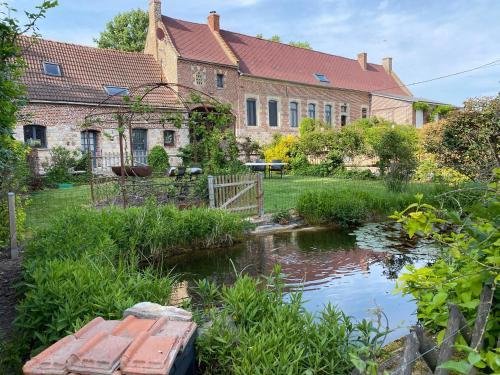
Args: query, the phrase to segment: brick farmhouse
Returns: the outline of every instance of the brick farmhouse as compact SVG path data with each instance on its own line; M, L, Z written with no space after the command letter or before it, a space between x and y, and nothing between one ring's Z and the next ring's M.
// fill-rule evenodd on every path
M318 118L333 127L340 127L358 119L373 116L421 127L424 121L424 114L419 110L414 110L413 103L422 99L415 98L394 72L392 66L392 58L384 58L381 64L368 63L367 53L359 53L356 60L287 45L221 29L219 14L210 11L207 24L201 24L176 19L162 15L160 0L149 0L149 29L144 53L131 53L24 37L20 41L27 67L23 81L27 88L28 103L16 128L15 137L39 148L39 153L47 155L50 148L57 146L87 150L97 153L115 152L119 149L115 130L102 125L86 129L81 128L86 115L101 102L113 94L148 83L169 82L195 88L231 105L236 118L234 127L237 138L250 137L261 143L269 143L274 133L298 135L298 125L303 117ZM138 152L146 152L156 145L163 145L176 165L178 149L189 142L188 130L166 125L146 123L132 130L133 148ZM163 101L176 100L167 96Z

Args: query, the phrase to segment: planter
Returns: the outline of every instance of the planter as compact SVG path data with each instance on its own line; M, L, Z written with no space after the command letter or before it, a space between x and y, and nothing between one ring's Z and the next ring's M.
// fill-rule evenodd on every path
M125 176L132 177L147 177L151 175L153 171L152 167L146 166L125 166L124 168ZM119 166L113 166L111 168L114 174L118 176L121 176L121 167Z
M57 185L58 189L69 189L74 187L74 185L70 183L60 183L58 184Z

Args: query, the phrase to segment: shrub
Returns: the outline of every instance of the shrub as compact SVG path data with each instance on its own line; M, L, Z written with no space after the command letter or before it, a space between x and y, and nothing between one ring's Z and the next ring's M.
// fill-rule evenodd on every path
M302 137L307 134L313 132L321 130L326 128L325 123L320 120L308 118L303 118L300 123L299 126L299 135Z
M70 169L74 168L78 165L78 160L81 156L81 152L74 150L70 150L60 146L50 149L50 161L42 164L46 171L45 183L50 186L53 186L59 183L71 182L73 179Z
M204 374L343 374L350 373L352 369L349 354L354 348L353 341L359 336L355 326L345 314L328 305L316 319L302 308L301 294L292 293L286 299L279 278L271 277L264 280L253 279L247 276L241 276L232 287L223 287L219 294L221 309L211 309L208 315L213 322L207 332L201 335L197 341L198 362ZM279 266L274 272L279 274Z
M151 150L148 155L148 164L152 167L155 172L164 172L170 167L169 158L165 148L159 145L155 145Z
M64 336L73 332L98 316L108 319L121 319L124 310L138 302L149 301L164 304L168 303L174 282L173 278L156 276L151 270L137 271L137 266L121 264L117 266L107 263L95 262L84 257L77 260L51 260L36 266L25 275L26 279L24 297L18 306L18 315L15 324L29 339L34 354L38 352Z
M282 162L288 163L290 160L292 150L297 142L297 138L291 135L283 136L277 134L273 138L273 142L269 145L264 147L263 149L265 160L270 163L273 160L282 160Z

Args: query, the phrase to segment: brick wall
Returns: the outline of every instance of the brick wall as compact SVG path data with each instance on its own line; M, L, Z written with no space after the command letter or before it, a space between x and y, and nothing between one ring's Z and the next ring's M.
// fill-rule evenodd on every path
M41 125L46 127L47 149L40 149L39 152L40 159L45 160L48 158L50 148L60 146L70 149L81 150L81 132L85 117L95 107L93 106L58 104L43 104L31 103L21 111L21 115L28 115L27 119L17 124L14 135L16 139L23 141L24 137L23 126L31 124ZM170 161L172 165L176 165L180 164L180 160L176 157L179 147L185 146L188 142L188 129L178 129L168 125L164 128L160 125L148 124L134 126L140 128L148 129L147 142L149 151L154 145L163 145L163 130L175 130L175 142L174 146L166 146L165 148L170 157ZM98 131L97 142L97 150L105 153L119 153L118 133L114 128L113 124L104 125L90 127L89 129Z
M274 133L298 135L298 128L290 127L289 110L290 101L299 102L299 121L308 116L308 104L313 102L316 106L316 118L325 121L325 104L332 105L332 127L340 127L340 106L345 103L348 108L348 123L361 118L361 107L369 108L369 94L362 92L319 87L289 83L244 76L240 80L241 86L239 100L240 115L237 124L237 136L242 137L249 136L263 143L269 143ZM258 122L256 127L246 126L246 99L251 97L257 99ZM278 127L269 127L268 100L278 100Z
M383 97L373 95L372 100L371 115L379 117L400 124L410 124L415 125L415 116L412 103L396 99Z
M298 128L291 128L289 122L289 101L295 101L299 103L299 121L308 115L308 103L316 103L316 118L325 120L325 104L333 105L332 116L333 126L340 127L340 106L345 103L348 107L348 123L361 118L361 111L363 107L370 108L370 98L368 93L357 91L318 87L270 80L245 76L239 76L235 68L204 63L179 60L177 68L179 83L196 88L209 94L222 102L231 104L233 111L237 118L236 125L236 136L241 137L250 137L262 143L270 143L273 133L298 135ZM246 98L257 98L258 124L255 128L246 125ZM270 99L278 101L278 127L269 127L268 122L268 103ZM216 73L223 73L225 77L225 86L222 90L216 87ZM203 79L203 85L199 85L196 81L196 75L199 71Z

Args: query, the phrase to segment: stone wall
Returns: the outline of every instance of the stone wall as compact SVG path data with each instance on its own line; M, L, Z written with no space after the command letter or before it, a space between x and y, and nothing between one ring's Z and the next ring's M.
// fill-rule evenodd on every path
M17 140L24 141L23 125L34 124L44 126L46 130L47 148L39 149L39 157L42 162L49 157L49 150L54 147L59 146L75 150L81 150L81 132L85 117L95 107L82 105L31 103L21 111L21 115L28 116L25 120L17 124L14 135ZM165 126L150 124L135 125L136 128L148 129L147 138L148 151L156 145L163 145L163 130L175 130L175 141L173 146L164 146L170 157L170 164L179 166L180 160L177 156L179 148L188 144L188 129L177 129L170 125ZM118 134L113 124L94 126L88 129L97 131L97 151L104 153L119 153Z
M372 95L372 105L371 112L372 116L379 117L400 124L408 124L415 125L415 112L413 109L413 105L411 102L399 100L397 99Z

